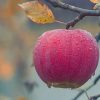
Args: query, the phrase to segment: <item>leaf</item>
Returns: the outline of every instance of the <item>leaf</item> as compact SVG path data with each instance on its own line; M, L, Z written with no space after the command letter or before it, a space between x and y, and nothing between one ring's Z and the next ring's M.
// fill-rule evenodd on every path
M99 3L95 4L96 5L92 8L94 9L96 9L100 10L100 3Z
M36 1L25 2L27 3L19 4L19 5L25 12L28 18L32 20L34 22L42 24L51 23L55 22L55 18L52 12L48 7L47 5L43 3L38 0L39 1L34 0Z
M100 0L89 0L93 3L100 3Z

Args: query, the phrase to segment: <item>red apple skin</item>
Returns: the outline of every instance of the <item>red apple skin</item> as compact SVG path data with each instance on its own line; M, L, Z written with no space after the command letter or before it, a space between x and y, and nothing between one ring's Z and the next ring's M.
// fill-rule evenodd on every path
M33 58L36 70L41 79L49 86L64 88L77 88L81 86L88 81L95 72L98 63L99 55L99 51L95 38L88 32L84 30L78 29L72 30L60 29L56 29L54 30L48 31L41 35L34 48L33 54Z

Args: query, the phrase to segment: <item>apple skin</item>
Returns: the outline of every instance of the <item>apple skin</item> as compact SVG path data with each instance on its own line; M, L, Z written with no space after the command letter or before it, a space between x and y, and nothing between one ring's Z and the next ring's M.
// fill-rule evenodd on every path
M44 33L39 37L39 39L36 44L33 51L33 59L35 66L36 71L40 77L49 87L54 86L52 87L67 88L77 88L81 86L88 81L91 77L91 76L95 74L95 70L96 70L99 58L99 51L96 40L95 39L90 33L84 30L80 29L69 30L63 29L54 29L56 30L51 30Z

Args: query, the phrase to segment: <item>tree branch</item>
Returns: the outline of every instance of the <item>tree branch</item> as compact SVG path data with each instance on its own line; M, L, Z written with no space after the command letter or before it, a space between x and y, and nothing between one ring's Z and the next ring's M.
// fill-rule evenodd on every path
M97 95L90 97L90 100L98 100L96 99L100 98L100 94L98 95Z
M100 75L98 75L91 85L85 89L85 91L83 91L79 92L72 100L76 100L84 93L86 93L84 92L89 90L93 87L98 83L100 79ZM97 100L95 99L89 99L92 100Z
M66 25L66 29L71 28L69 27L74 27L76 23L77 23L86 16L100 16L100 10L90 10L81 8L74 6L64 3L59 0L45 0L50 3L55 7L59 7L63 9L67 9L80 14L78 15L80 16L78 16L73 20L67 23Z
M100 38L100 31L95 37L96 41L99 42Z
M100 16L100 11L98 10L90 10L77 7L66 3L61 2L63 1L57 0L45 0L50 3L55 7L59 7L63 9L68 9L74 12L81 13L86 13L90 12L91 13L98 14L98 11Z

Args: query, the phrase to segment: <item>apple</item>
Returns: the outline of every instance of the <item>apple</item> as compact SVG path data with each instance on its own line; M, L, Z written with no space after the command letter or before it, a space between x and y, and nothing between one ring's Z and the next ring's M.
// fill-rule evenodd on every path
M34 48L33 53L33 59L35 66L36 71L41 79L50 87L53 86L53 87L66 88L77 88L81 86L85 83L90 79L93 74L94 76L95 70L96 70L99 58L99 51L96 40L95 39L91 34L91 33L81 29L65 30L67 29L53 29L55 30L51 30L44 33L40 36Z

